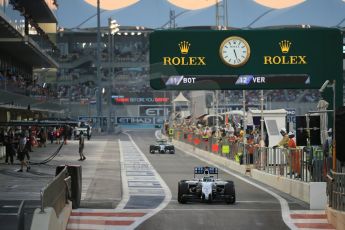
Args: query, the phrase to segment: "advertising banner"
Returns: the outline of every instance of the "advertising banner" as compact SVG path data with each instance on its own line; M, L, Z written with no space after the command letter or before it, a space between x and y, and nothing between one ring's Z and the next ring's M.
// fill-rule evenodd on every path
M159 124L163 124L164 122L164 118L160 117L117 117L116 120L117 120L117 124L124 125L148 125Z
M112 96L112 104L115 105L155 105L155 104L159 105L170 104L171 102L171 95L167 93L166 94L162 93L137 93L139 94L133 93L127 93L129 94L113 95Z
M150 105L146 106L146 105L144 106L139 106L139 115L142 116L151 116L155 117L160 116L168 116L171 111L172 111L172 107L171 105L165 106Z

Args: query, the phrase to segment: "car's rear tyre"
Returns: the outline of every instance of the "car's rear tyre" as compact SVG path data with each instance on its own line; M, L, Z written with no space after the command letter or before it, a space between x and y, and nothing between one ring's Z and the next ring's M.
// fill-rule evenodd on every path
M236 197L234 183L232 181L228 181L228 182L229 183L225 184L224 191L224 195L230 196L224 200L227 202L225 203L230 204L234 204L236 201Z
M209 194L207 202L210 203L212 203L213 199L213 198L212 194Z
M178 184L178 202L182 204L185 204L186 202L186 198L183 197L183 195L187 195L188 193L188 183L187 183L184 181L180 181Z

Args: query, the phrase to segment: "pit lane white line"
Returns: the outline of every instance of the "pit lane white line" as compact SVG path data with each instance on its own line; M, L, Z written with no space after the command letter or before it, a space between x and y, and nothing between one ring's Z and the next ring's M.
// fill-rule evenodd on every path
M278 209L243 209L227 208L221 209L207 208L203 209L198 208L194 209L190 208L181 209L167 208L168 209L164 209L163 212L166 211L208 211L206 212L211 211L253 211L258 212L256 211L265 212L279 212L282 210Z
M142 223L166 207L169 203L172 197L171 191L165 182L158 173L153 167L145 155L136 144L131 136L131 135L126 132L122 132L128 136L130 140L134 147L134 149L137 153L141 155L141 156L150 168L154 174L154 175L159 182L163 190L165 195L164 199L160 205L157 208L153 209L149 209L144 210L149 213L142 217L137 219L130 227L130 229L134 229L140 225ZM123 198L119 205L118 205L116 209L119 210L124 208L127 203L129 199L129 193L128 182L127 184L128 179L126 175L125 167L121 167L121 175L123 192L122 196ZM121 143L119 139L120 148L120 152L121 166L123 162L124 164L124 157L123 153L121 149Z
M289 228L293 230L297 230L298 229L294 224L291 218L290 217L290 212L288 204L286 200L277 194L262 186L230 171L222 166L214 162L211 163L216 166L223 171L249 184L254 186L263 191L271 195L277 199L279 201L281 208L282 217L284 222ZM205 159L193 153L179 147L175 147L177 148L181 151L198 159L208 164L210 163L208 159ZM161 135L159 130L158 129L155 133L156 138L161 138Z
M258 201L252 200L254 201L247 200L249 201L244 201L236 200L236 203L255 203L270 204L277 204L280 202L278 201L261 201L263 200ZM287 202L290 204L297 204L297 202ZM171 202L179 202L175 199L172 199Z
M120 173L121 173L122 191L122 197L121 202L117 205L116 209L123 209L129 200L129 190L127 181L128 181L126 173L125 167L123 167L124 163L124 158L122 150L122 145L120 140L118 140L120 155L120 162L121 168Z

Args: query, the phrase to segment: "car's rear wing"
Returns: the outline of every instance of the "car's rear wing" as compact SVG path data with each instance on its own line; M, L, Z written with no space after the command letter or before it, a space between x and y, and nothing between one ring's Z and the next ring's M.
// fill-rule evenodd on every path
M161 142L159 141L167 142L169 140L165 139L156 139L156 142Z
M207 166L203 167L195 167L194 170L194 177L195 179L195 175L199 174L208 175L217 175L217 179L218 177L218 168L214 167L210 167Z

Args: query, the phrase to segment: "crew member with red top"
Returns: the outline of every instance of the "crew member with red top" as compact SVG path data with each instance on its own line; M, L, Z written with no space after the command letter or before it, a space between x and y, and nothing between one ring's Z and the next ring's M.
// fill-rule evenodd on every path
M300 171L301 167L300 162L300 156L299 151L296 150L297 146L296 145L295 136L293 132L289 132L288 135L289 139L288 144L288 148L291 149L290 151L292 162L291 161L292 167L292 171L295 175L296 178L300 177Z

